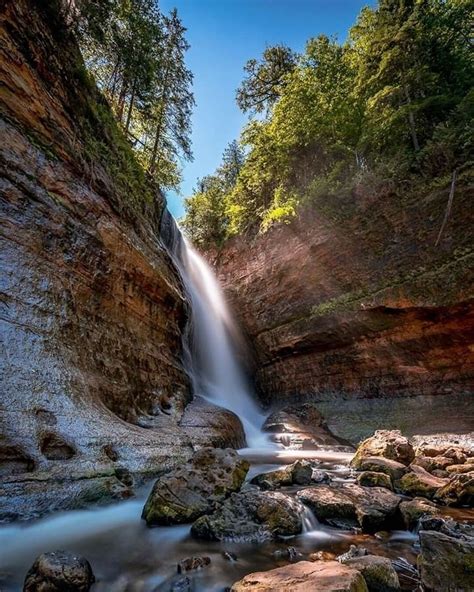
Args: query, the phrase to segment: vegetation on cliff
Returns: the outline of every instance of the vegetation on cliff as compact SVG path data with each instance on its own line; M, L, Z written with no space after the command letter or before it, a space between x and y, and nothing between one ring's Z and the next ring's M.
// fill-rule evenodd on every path
M260 61L250 60L245 67L246 77L237 93L237 104L252 116L241 137L239 145L233 143L233 179L230 184L224 173L230 163L228 150L219 169L200 183L194 195L186 201L185 227L192 240L202 246L219 245L229 236L250 229L264 231L276 222L289 221L304 207L335 196L360 192L383 193L405 193L448 185L456 170L458 183L464 182L472 167L472 124L474 97L472 90L474 72L469 24L470 3L466 0L380 0L376 8L363 8L346 42L342 44L323 35L309 40L304 54L297 56L288 48L279 46L267 49Z
M88 73L81 72L82 84L97 84L103 95L102 102L107 104L99 115L106 118L111 110L118 125L108 125L117 130L115 143L124 144L134 152L134 159L161 188L176 188L180 182L180 158L191 159L190 120L194 99L191 91L192 75L185 65L185 55L189 47L185 37L185 30L175 9L168 16L161 13L155 0L83 0L73 3L56 0L42 0L41 4L49 11L49 20L54 19L63 34L73 34L79 43ZM98 157L101 149L93 140L89 148L92 156ZM122 167L118 174L127 174L127 167ZM91 73L93 81L88 80Z

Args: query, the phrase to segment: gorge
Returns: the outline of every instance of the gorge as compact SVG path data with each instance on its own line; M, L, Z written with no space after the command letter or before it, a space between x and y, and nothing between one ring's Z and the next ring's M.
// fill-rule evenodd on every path
M267 226L252 220L245 229L215 241L190 243L189 212L179 228L169 210L154 169L166 168L163 154L146 169L137 138L130 140L126 108L118 120L113 101L91 75L68 10L57 1L7 0L0 8L0 148L2 387L0 402L0 589L9 592L193 592L260 590L443 591L474 589L474 411L473 407L474 333L472 258L472 194L468 166L424 188L401 193L361 183L351 190L316 194L291 215ZM93 0L83 7L104 8ZM202 193L216 189L209 180Z

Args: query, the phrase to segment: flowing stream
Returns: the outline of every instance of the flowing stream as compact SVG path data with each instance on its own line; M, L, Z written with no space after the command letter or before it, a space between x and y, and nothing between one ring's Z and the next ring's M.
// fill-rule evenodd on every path
M239 361L238 349L242 350L243 341L230 313L219 284L211 268L182 235L174 219L166 210L163 224L165 241L176 266L179 270L187 293L191 303L191 316L189 335L185 336L185 343L187 370L192 380L194 393L202 396L211 402L234 412L241 420L245 430L248 447L253 448L269 446L268 439L262 432L261 427L265 418L256 403L256 399Z

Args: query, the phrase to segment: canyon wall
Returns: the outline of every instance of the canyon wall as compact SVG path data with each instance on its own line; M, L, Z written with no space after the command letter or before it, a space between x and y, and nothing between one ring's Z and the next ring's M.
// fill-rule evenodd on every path
M473 211L473 192L466 181L458 178L451 212L438 244L437 239L447 205L450 184L413 195L396 195L389 191L370 195L367 188L360 188L351 194L316 198L291 224L276 226L265 234L240 236L229 240L220 251L206 254L215 266L230 302L256 353L256 377L263 399L273 403L299 398L326 399L341 395L348 398L473 393L474 365L473 248L472 233Z
M1 279L2 391L0 402L0 519L27 517L58 508L75 507L91 501L130 495L136 475L156 474L192 454L194 443L221 436L206 431L209 418L216 422L201 404L195 415L184 411L191 398L189 380L182 364L182 331L187 319L187 306L180 281L160 237L160 222L165 204L162 196L139 169L106 104L86 72L76 43L52 7L55 3L19 0L3 2L0 18L0 135Z

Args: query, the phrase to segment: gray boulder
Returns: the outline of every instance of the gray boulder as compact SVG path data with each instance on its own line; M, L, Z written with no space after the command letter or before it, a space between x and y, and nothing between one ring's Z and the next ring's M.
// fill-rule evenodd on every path
M38 557L28 572L24 583L23 592L88 592L93 584L95 580L90 564L85 558L66 551L59 550L54 552L44 553Z
M298 500L279 492L263 492L256 490L247 491L233 494L212 514L203 516L193 523L191 533L198 538L213 540L247 542L258 542L281 536L289 536L299 534L302 529L302 516L305 509Z
M242 458L233 449L223 449L203 448L196 453L188 463L165 475L157 480L146 502L142 514L148 525L167 525L191 522L200 516L213 510L217 503L221 502L232 493L238 491L242 485L248 471L249 462Z

